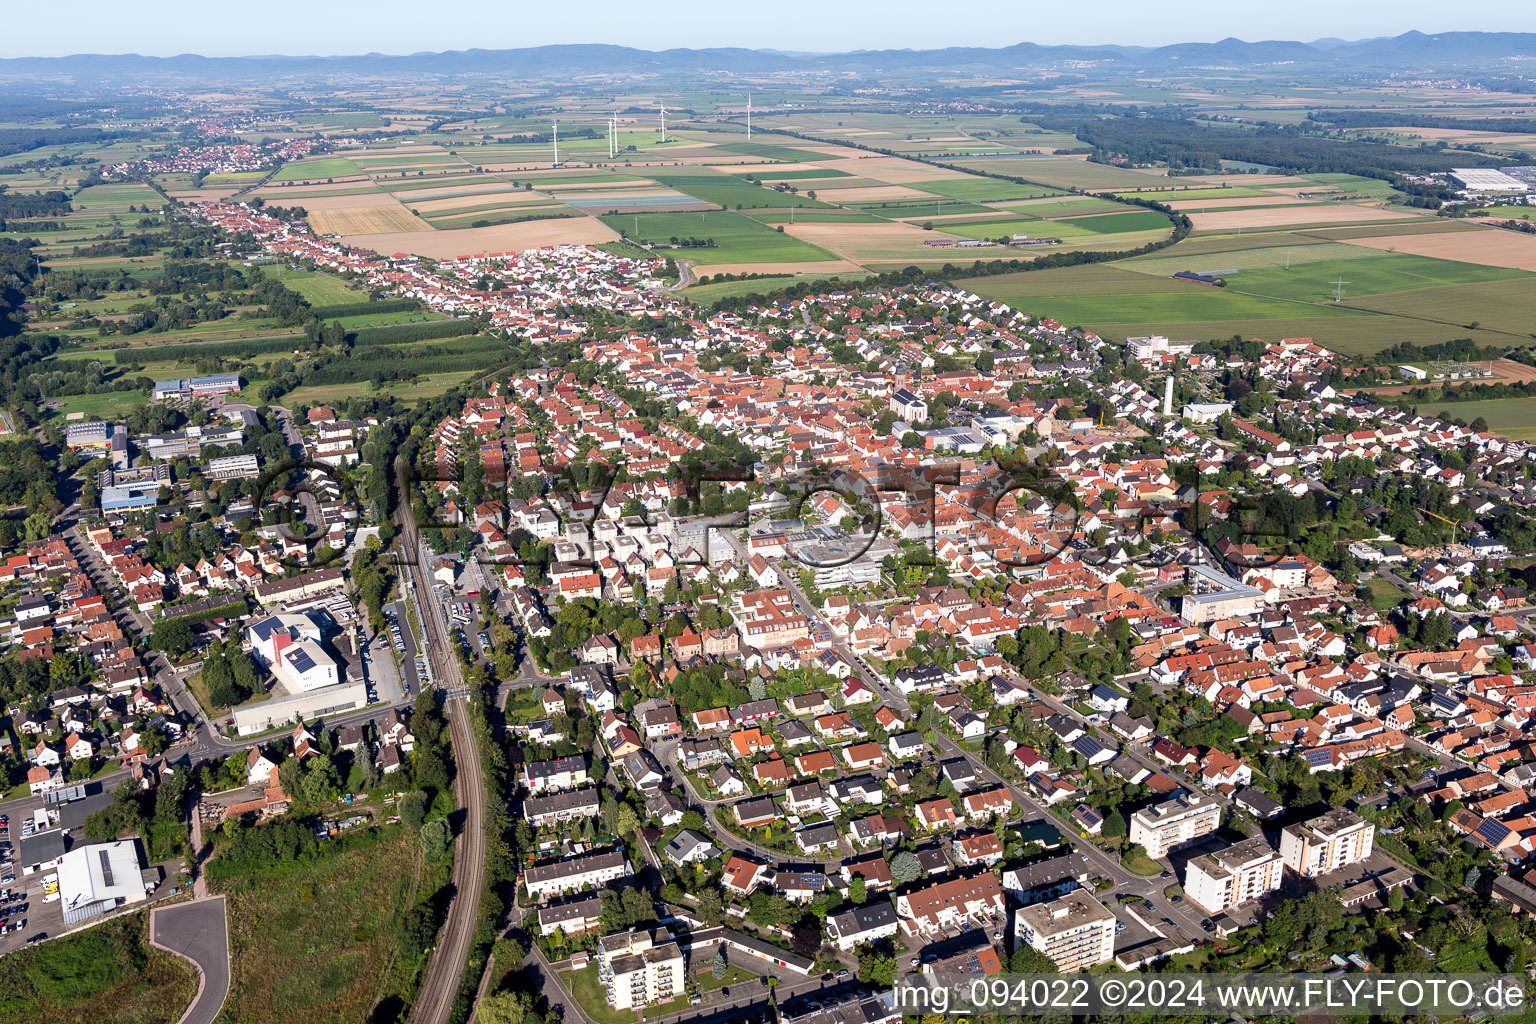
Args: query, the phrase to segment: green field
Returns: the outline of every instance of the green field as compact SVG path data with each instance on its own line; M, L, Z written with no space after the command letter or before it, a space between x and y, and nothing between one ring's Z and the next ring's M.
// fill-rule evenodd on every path
M1065 218L1052 223L1059 225L1068 224L1097 233L1127 233L1141 231L1172 229L1171 221L1163 214L1150 210L1136 210L1128 212Z
M357 164L346 158L340 157L319 157L302 160L288 164L281 168L273 178L273 182L280 182L306 180L312 181L327 178L339 178L356 176L362 173Z
M730 173L774 181L829 178L850 178L855 177L848 172L834 169L775 170L772 166L752 165L747 167L731 168Z
M267 1021L302 1019L313 1023L362 1021L387 988L397 948L396 936L406 910L416 901L423 874L414 834L401 827L375 841L325 855L312 862L286 863L217 886L227 894L232 976L228 1005L240 1020Z
M734 211L706 211L701 213L656 213L605 216L598 218L615 230L653 245L666 247L672 237L714 239L716 247L664 249L657 250L702 266L741 263L805 262L836 259L831 254Z
M1028 184L1022 185L1002 180L977 176L970 178L952 178L914 183L910 187L946 197L975 202L993 202L1046 197L1060 194L1053 189Z
M263 268L267 276L278 278L287 287L299 293L314 307L368 301L368 292L353 287L346 282L330 274L318 271L296 270L280 265L268 265Z
M959 165L979 170L1016 176L1062 189L1107 190L1121 190L1141 187L1166 186L1167 179L1155 174L1143 173L1069 157L1045 157L1012 159L1002 158L969 161L956 161Z
M137 391L124 391L93 394L59 396L55 401L60 403L59 416L63 417L73 413L82 413L86 419L118 419L134 409L146 405L149 398L146 393Z
M411 382L391 382L376 391L369 382L364 381L327 385L300 387L287 395L285 401L303 404L340 403L349 398L375 394L382 396L391 396L406 401L435 397L480 374L474 371L458 371L424 375ZM494 365L488 361L487 371Z
M170 1024L179 1018L197 992L197 975L190 965L171 954L148 945L146 910L32 947L17 950L0 959L0 1018L20 1024Z
M1431 402L1422 403L1420 411L1433 414L1443 411L1468 424L1480 417L1487 421L1491 431L1513 438L1523 440L1536 440L1536 400L1518 397L1510 398L1435 404Z
M752 280L722 282L717 284L709 283L691 286L681 293L681 297L704 307L724 299L755 294L766 294L792 283L822 280L836 280L844 283L857 282L872 275L862 273L846 273L829 277L813 274L776 276Z
M826 208L827 204L808 198L803 191L798 194L777 191L746 181L735 175L711 172L658 172L649 175L655 182L704 202L731 208L741 205L746 208L776 208L797 207Z
M839 156L796 148L792 145L777 145L769 143L743 141L725 143L716 147L716 151L727 151L747 156L752 156L787 162L817 162L843 158Z

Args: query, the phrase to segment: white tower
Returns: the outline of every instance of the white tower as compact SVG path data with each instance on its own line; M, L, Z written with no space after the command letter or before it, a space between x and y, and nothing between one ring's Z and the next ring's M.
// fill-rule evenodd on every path
M615 149L616 140L615 139L615 119L611 116L608 123L608 132L609 154L611 160L616 156Z
M666 130L665 107L664 102L660 104L660 122L661 142L666 144Z
M553 133L552 137L553 147L553 166L558 167L559 163L558 150L558 119L553 121Z
M746 130L747 138L750 142L752 129L751 124L752 102L750 91L747 99Z
M1174 388L1174 377L1171 372L1165 383L1165 390L1163 412L1165 416L1173 416Z

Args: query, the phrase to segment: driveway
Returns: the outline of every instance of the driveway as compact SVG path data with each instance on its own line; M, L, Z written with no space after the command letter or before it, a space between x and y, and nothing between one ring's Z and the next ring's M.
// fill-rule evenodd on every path
M199 973L198 990L193 1002L176 1024L214 1024L228 995L230 984L229 952L225 900L221 897L154 909L151 918L151 941L154 945L191 961Z

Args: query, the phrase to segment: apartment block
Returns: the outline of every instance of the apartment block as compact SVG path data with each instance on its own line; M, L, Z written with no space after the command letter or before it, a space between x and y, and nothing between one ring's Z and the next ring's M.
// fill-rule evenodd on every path
M602 937L598 953L599 980L603 984L608 1004L618 1010L628 1010L672 1000L683 994L686 977L684 957L678 945L664 928L653 933L644 929Z
M1135 812L1130 819L1129 838L1131 842L1142 845L1149 856L1155 859L1166 856L1170 851L1214 831L1219 827L1222 811L1220 803L1215 798L1199 794L1182 793L1167 801Z
M1111 961L1114 952L1115 917L1104 905L1083 890L1075 890L1053 901L1019 909L1015 916L1015 938L1049 957L1063 974L1084 970Z
M532 866L525 871L524 881L530 899L541 902L554 895L599 888L630 873L628 864L622 851L602 851Z
M1339 808L1304 823L1288 826L1282 831L1280 853L1284 866L1301 876L1311 878L1326 874L1366 859L1372 853L1375 826L1351 811Z
M1186 895L1210 915L1258 898L1279 888L1283 863L1281 855L1274 850L1262 836L1255 836L1218 851L1189 860L1184 887Z

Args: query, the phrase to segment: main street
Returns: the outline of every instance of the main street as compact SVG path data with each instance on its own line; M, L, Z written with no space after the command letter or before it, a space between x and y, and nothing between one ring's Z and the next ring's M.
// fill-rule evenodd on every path
M419 1024L447 1024L462 979L475 932L484 882L486 794L479 750L463 697L466 689L455 650L442 617L444 612L434 593L431 574L426 571L426 553L414 519L404 458L396 460L398 486L397 504L410 591L432 680L445 695L443 711L448 723L455 764L454 794L461 818L457 823L450 904L410 1018Z

